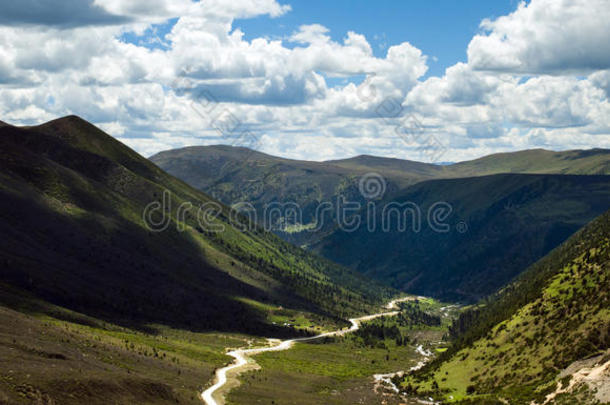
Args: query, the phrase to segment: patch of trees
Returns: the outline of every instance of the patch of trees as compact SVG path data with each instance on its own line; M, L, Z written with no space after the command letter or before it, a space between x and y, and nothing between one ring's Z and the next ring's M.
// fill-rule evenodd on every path
M396 317L398 325L408 327L425 325L426 326L441 326L441 320L440 316L431 314L420 309L419 304L415 302L405 302L401 304L401 310L397 318Z
M381 320L363 323L359 329L352 335L354 340L367 347L385 347L385 340L394 340L397 346L407 345L410 341L408 335L406 337L395 322L388 323Z

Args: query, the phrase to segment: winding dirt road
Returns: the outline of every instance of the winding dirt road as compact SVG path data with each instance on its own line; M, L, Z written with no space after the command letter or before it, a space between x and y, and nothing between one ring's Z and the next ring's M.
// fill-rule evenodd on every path
M240 371L244 370L255 361L250 357L265 352L270 352L288 350L297 342L305 342L323 338L325 337L340 336L353 332L359 329L361 323L380 317L390 316L394 316L399 313L397 304L400 302L414 300L418 297L405 297L393 300L387 304L386 309L390 311L350 319L351 328L324 333L310 337L292 339L281 341L277 344L269 347L246 349L237 349L226 353L236 359L233 363L216 371L216 383L201 393L201 397L207 405L224 405L224 395L219 391L228 384L229 379L238 377ZM227 373L231 371L236 374L231 377L227 377Z

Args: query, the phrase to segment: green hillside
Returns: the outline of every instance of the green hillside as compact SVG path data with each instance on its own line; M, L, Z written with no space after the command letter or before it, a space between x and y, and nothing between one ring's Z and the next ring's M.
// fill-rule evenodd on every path
M171 174L183 180L194 187L214 196L228 205L244 202L252 204L256 211L256 219L284 239L298 245L311 245L332 230L336 224L336 214L332 210L316 217L316 209L324 202L336 203L339 197L362 204L366 202L359 190L359 179L367 173L377 173L385 179L386 187L384 196L390 198L411 185L431 179L472 177L502 173L581 174L610 174L610 151L601 149L578 151L555 152L543 150L529 150L491 155L480 159L445 166L392 158L386 158L364 155L347 159L321 162L303 161L279 158L245 148L217 145L190 147L162 152L151 157L152 161ZM286 207L280 211L287 214L287 203L297 203L301 210L302 218L296 218L285 215L265 215L265 206ZM316 223L316 218L324 218L321 224Z
M528 404L532 401L543 403L548 394L559 394L548 398L557 404L587 404L610 399L603 388L608 385L603 373L590 373L589 381L579 379L579 370L608 368L610 337L610 212L606 212L527 270L516 280L497 294L461 316L455 327L456 341L453 348L423 369L400 380L401 388L412 396L430 396L452 403L493 403ZM565 393L559 390L569 388Z
M336 210L330 210L320 215L315 214L320 203L326 201L335 203L339 195L350 201L366 202L359 190L359 179L365 174L373 170L370 166L340 162L313 162L284 159L243 148L218 145L219 146L192 147L162 152L149 159L174 176L230 205L243 202L251 204L257 212L251 219L296 245L310 244L335 226ZM391 194L417 181L419 174L408 175L391 167L381 171L386 181L386 194ZM300 218L289 214L293 203L300 207ZM324 219L317 223L316 218Z
M160 322L198 329L268 331L271 326L246 299L282 305L308 312L337 317L364 311L383 297L386 291L363 279L358 275L304 252L257 228L243 231L231 225L229 208L223 206L217 219L204 229L197 221L197 208L212 199L167 174L147 160L90 124L76 117L68 117L35 127L19 128L8 126L0 128L0 205L0 228L5 240L0 248L1 281L29 291L52 303L85 313L133 325L133 322ZM171 198L165 217L172 220L163 232L154 232L146 228L142 217L146 205L164 199L164 190ZM178 216L178 207L186 201L196 208ZM223 232L214 232L212 225L225 225Z
M474 301L493 292L562 242L574 232L607 209L610 203L610 176L538 175L505 174L470 178L426 181L410 187L390 201L381 202L373 220L361 214L363 224L354 232L338 229L312 248L321 255L409 292L457 301ZM403 208L409 222L403 231L399 231L397 216L382 215L384 203L400 204L415 203L421 212L421 230L412 230L413 216ZM431 226L427 216L430 208L437 202L447 202L453 210L443 222L448 225L446 232L439 232ZM384 220L390 225L387 229L383 227Z
M230 361L224 349L263 343L256 336L291 336L344 326L348 315L372 311L393 292L351 271L303 251L256 227L240 227L248 221L233 215L229 209L170 175L105 133L79 118L71 116L33 127L0 126L0 356L0 404L60 403L65 404L201 403L198 394L212 379L214 370ZM158 223L168 218L166 230L154 231L144 223L143 212L152 201L164 208L152 212L150 218ZM196 207L213 202L221 209L218 216L200 224ZM191 211L177 209L188 201L195 208ZM223 231L215 230L214 226L225 226Z
M610 174L610 151L605 149L577 150L558 152L541 149L535 149L517 152L493 154L479 159L454 164L446 167L453 177L479 176L500 173L533 173L556 174Z

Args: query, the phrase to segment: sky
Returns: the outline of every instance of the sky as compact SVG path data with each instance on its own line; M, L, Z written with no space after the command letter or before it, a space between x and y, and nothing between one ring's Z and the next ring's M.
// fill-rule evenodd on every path
M226 144L248 147L279 156L310 160L331 160L365 154L431 162L458 162L494 153L535 148L556 150L610 148L610 0L451 1L275 0L20 0L0 0L0 120L17 125L32 125L74 113L85 118L145 156L164 150L195 145Z

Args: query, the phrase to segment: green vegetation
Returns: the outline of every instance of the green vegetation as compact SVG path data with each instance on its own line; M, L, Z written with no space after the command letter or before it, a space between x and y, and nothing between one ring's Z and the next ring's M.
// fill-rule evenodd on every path
M456 338L454 345L422 370L405 378L401 383L404 390L412 395L432 396L456 402L472 403L495 400L508 399L511 404L528 404L533 400L541 402L547 394L554 391L560 379L559 372L574 362L604 352L610 345L610 211L594 221L544 258L531 267L513 283L502 290L494 297L462 314L452 331ZM564 403L578 403L578 399L588 397L584 389L562 395Z
M422 360L415 349L435 352L438 358L416 373L394 379L406 393L456 402L530 404L570 381L559 372L575 362L593 356L603 357L610 344L610 212L562 243L584 224L608 208L610 178L608 174L608 152L603 150L562 152L527 151L448 166L440 166L366 156L334 162L298 162L257 153L229 147L193 148L158 155L153 159L201 190L212 191L227 203L250 201L258 211L268 202L296 202L305 208L303 217L291 223L283 214L274 219L285 239L305 244L317 241L313 250L355 269L351 270L302 250L259 228L240 229L246 219L223 204L204 227L196 208L215 200L168 174L117 141L78 117L68 117L35 127L0 126L0 231L4 237L0 250L0 403L201 403L197 395L210 381L214 369L231 361L224 348L264 344L262 337L302 336L345 327L349 316L373 312L396 291L366 279L359 271L405 290L455 300L474 301L490 292L495 294L462 312L461 308L429 298L401 303L398 317L375 319L350 335L296 345L292 350L264 353L256 358L262 369L242 375L242 385L229 394L230 403L316 404L373 403L379 400L372 383L372 374L407 370ZM334 229L334 214L319 233L310 232L317 203L342 197L363 202L357 180L367 172L379 172L388 179L387 201L416 202L424 212L437 200L451 203L450 232L370 232L365 227L350 234ZM583 386L557 397L558 404L592 400L591 393ZM142 215L149 203L158 203L150 218L168 225L161 233L146 227ZM510 174L442 180L438 178L488 175L499 171L560 174ZM465 232L454 231L460 222L468 225ZM400 399L383 397L388 405Z
M256 214L249 213L259 224L264 225L286 240L298 245L310 244L323 234L332 230L335 225L336 209L326 212L318 230L312 231L316 226L316 209L321 201L335 201L338 196L343 196L351 201L366 202L357 189L359 177L372 170L366 165L343 167L332 162L310 162L279 158L244 148L218 145L217 146L191 147L163 152L151 157L151 161L158 165L169 173L183 180L194 187L215 196L225 203L231 205L243 202L253 204ZM396 168L382 172L388 179L388 192L396 191L412 183L411 176ZM301 208L302 218L291 216L289 209L292 203L296 203ZM274 208L268 210L265 217L265 209L267 205Z
M610 151L605 149L575 150L558 152L541 149L534 149L524 151L494 154L481 158L448 166L447 169L452 173L452 177L462 177L488 175L500 173L561 174L596 175L610 175Z
M197 403L197 391L212 378L212 370L230 359L222 353L225 346L245 346L244 335L285 337L312 333L312 324L330 328L343 327L347 316L370 312L395 292L371 282L357 273L307 253L256 227L245 231L234 225L239 221L228 207L219 205L219 215L202 228L196 215L198 207L214 200L169 175L121 143L78 117L68 117L34 127L0 126L0 231L4 237L0 249L1 311L4 317L0 327L0 403L43 401L59 403ZM167 219L167 227L158 233L145 226L143 214L150 203L160 204L150 217L157 222ZM217 232L210 225L223 226L225 231ZM195 209L179 211L189 202Z
M312 405L358 403L376 403L378 395L373 392L372 376L376 373L396 371L416 362L417 356L411 346L396 346L389 340L386 348L378 348L364 347L347 339L341 341L323 342L316 344L298 343L291 350L274 353L266 353L256 357L257 363L261 366L260 370L244 374L240 379L242 384L228 395L228 404L262 403Z
M165 404L170 403L199 404L198 392L212 378L214 370L231 359L223 353L226 346L247 346L249 342L256 343L251 337L227 333L200 333L175 329L161 325L146 325L146 332L114 324L43 302L26 293L0 284L0 404L56 403L67 404L131 404L136 403Z
M455 301L473 302L496 291L587 223L607 209L610 198L609 176L601 176L610 174L610 151L601 149L555 152L538 149L492 155L476 160L443 166L396 159L363 156L327 162L313 162L284 159L246 149L220 145L179 149L159 153L150 159L167 171L199 189L213 194L227 204L245 202L253 204L257 221L271 223L276 234L295 244L309 247L318 254L405 291ZM325 212L320 228L311 228L316 222L316 210L322 202L336 202L339 197L365 205L366 201L359 192L358 182L362 175L372 172L381 174L387 182L385 200L378 202L415 202L422 211L423 224L421 233L381 230L380 212L375 220L378 230L371 235L364 223L358 232L344 232L336 228L336 210ZM451 226L449 234L439 234L426 227L425 218L430 205L444 200L452 205L453 211L448 220ZM299 204L303 218L290 217L290 203ZM279 210L269 218L264 218L264 208L269 204ZM466 226L458 231L458 224Z
M199 223L196 213L199 206L213 200L165 173L148 161L90 124L76 117L68 117L36 127L20 128L8 126L0 128L0 160L1 228L11 239L0 248L3 281L34 293L50 302L96 316L131 325L135 322L161 323L190 328L244 331L255 333L286 334L283 329L269 324L236 296L326 316L338 322L347 315L366 312L392 292L366 280L358 274L307 253L258 228L243 231L233 224L231 210L219 205L219 215L204 229ZM152 219L169 220L163 232L154 232L146 228L142 217L146 206L152 202L162 203L165 198L165 213L153 212ZM180 207L190 203L195 209L180 212ZM214 231L211 225L224 227L223 232Z
M438 342L446 332L447 328L438 326L438 319L443 317L442 304L434 300L422 299L404 305L399 316L378 318L364 323L358 331L339 337L328 338L307 343L298 343L288 351L263 353L254 357L261 369L240 376L242 384L228 395L228 404L256 403L293 404L334 404L357 403L378 403L382 397L374 391L373 375L409 369L417 364L421 359L414 347L421 344L428 346L430 342ZM388 404L400 404L400 397L383 397Z
M380 226L372 233L364 223L356 232L346 232L338 229L312 248L323 256L408 292L441 298L448 301L474 302L496 291L587 223L607 209L610 198L610 176L538 175L503 174L471 178L427 181L412 186L392 200L398 203L412 202L420 207L422 214L422 227L420 232L414 232L409 226L405 232L398 232L395 225L387 232ZM449 225L449 232L437 232L425 221L428 208L440 201L450 204L453 210L443 222ZM380 211L375 219L377 225L383 222Z
M323 162L301 161L281 158L239 147L218 145L189 147L161 152L149 158L157 165L196 188L215 196L228 205L244 202L252 204L256 211L256 219L262 224L264 219L279 236L298 245L312 245L336 226L336 212L326 212L321 228L311 231L316 219L316 209L321 202L335 202L340 195L350 201L365 202L358 190L358 181L362 175L372 172L381 174L387 182L386 196L391 198L410 186L426 180L445 178L459 178L506 173L570 174L588 175L610 174L610 151L601 149L582 151L553 152L539 149L491 155L480 159L444 166L398 159L362 155L347 159ZM302 208L302 219L275 214L270 218L264 218L264 208L268 203L277 207L294 202Z

